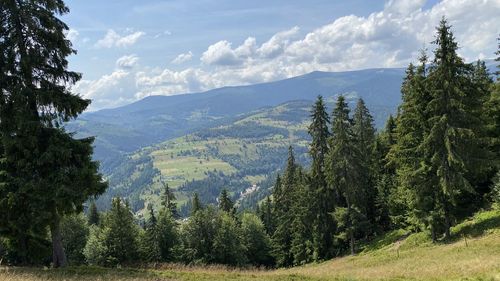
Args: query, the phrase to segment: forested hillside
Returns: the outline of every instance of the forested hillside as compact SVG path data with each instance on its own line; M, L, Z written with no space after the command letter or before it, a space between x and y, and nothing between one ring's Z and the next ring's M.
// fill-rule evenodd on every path
M305 165L309 163L307 148L309 137L307 130L309 119L310 101L293 101L274 107L259 110L239 116L234 122L209 129L204 129L185 136L143 149L133 154L110 175L110 190L98 200L104 207L112 196L128 197L133 210L137 211L145 208L145 202L156 207L160 204L159 197L164 184L167 184L175 191L183 217L189 214L189 199L194 193L198 193L202 202L215 204L218 196L223 189L228 189L233 200L241 199L241 193L248 189L247 198L253 197L257 193L262 193L257 198L261 199L267 194L274 180L273 174L283 167L282 159L286 157L289 145L293 145L297 150L299 161ZM245 203L247 208L256 206L256 198L251 202ZM251 190L254 185L258 186L258 190Z
M82 271L108 272L101 268L129 267L152 278L212 279L205 266L228 266L214 274L237 280L263 277L280 280L350 278L430 278L494 278L498 272L500 212L500 71L491 72L485 61L466 62L459 52L460 48L449 21L443 16L437 25L431 51L424 49L406 69L377 69L338 73L315 72L291 79L257 85L216 89L205 93L162 98L153 97L120 108L81 115L92 102L71 91L82 75L68 69L68 57L75 54L67 25L60 18L70 11L62 0L0 1L0 278L25 278L37 278L49 271L30 268L78 266L70 278ZM179 267L183 270L149 271L163 266ZM497 46L495 65L500 68L500 45ZM237 269L261 269L240 276ZM199 274L185 267L203 267ZM94 132L99 133L94 154ZM72 269L55 272L63 275ZM106 159L101 168L98 159Z
M67 124L68 130L77 132L79 137L96 136L95 147L95 158L102 163L102 171L107 174L114 168L124 162L124 156L141 148L223 124L229 124L238 119L238 115L245 114L264 107L273 107L286 102L296 100L307 100L312 102L318 94L328 97L340 94L353 95L364 98L374 113L378 127L382 125L389 114L394 112L400 101L399 89L404 73L404 69L393 69L387 68L334 73L324 72L315 72L289 79L268 83L245 86L221 88L202 93L168 96L152 96L126 106L82 114L78 119Z

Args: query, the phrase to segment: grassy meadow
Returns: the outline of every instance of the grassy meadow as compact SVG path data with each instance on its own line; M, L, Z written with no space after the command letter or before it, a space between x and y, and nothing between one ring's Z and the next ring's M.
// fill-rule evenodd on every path
M124 268L108 269L96 267L72 267L64 269L14 268L0 267L0 281L39 281L114 280L161 281L174 280L235 280L239 281L252 280L389 280L500 280L500 210L492 210L479 213L470 219L452 228L454 240L433 244L425 233L408 234L404 231L393 231L365 245L360 246L363 250L358 255L339 258L324 262L289 269L269 270L239 270L220 266L198 267L190 267L179 265L164 265L142 269L134 269Z

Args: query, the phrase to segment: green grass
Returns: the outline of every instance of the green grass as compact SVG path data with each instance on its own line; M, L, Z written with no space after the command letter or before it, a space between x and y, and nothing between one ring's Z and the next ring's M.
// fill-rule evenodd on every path
M242 270L232 269L221 266L199 267L188 267L180 265L163 265L154 269L108 269L96 267L72 267L65 269L5 268L0 268L0 281L37 281L116 280L158 281L163 280L204 280L208 281L223 280L245 281L250 280L311 280L427 280L500 280L500 210L482 211L452 229L453 240L433 244L426 233L409 234L405 231L399 230L388 233L364 246L364 250L359 255L339 258L324 262L289 269L269 270ZM467 236L467 244L463 238Z

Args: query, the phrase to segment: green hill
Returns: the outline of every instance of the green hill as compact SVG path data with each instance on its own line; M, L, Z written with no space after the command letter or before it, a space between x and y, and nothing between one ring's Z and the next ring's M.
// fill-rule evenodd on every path
M266 178L281 168L286 157L288 146L292 145L296 151L300 162L306 165L309 160L307 156L309 112L310 101L294 101L273 107L263 109L239 116L237 120L212 128L203 129L191 134L142 149L126 158L109 176L110 188L106 194L99 199L101 206L105 206L112 196L128 197L135 212L144 209L145 201L157 206L162 189L162 183L167 183L175 190L181 211L187 212L189 206L182 207L193 192L198 192L203 203L214 203L221 190L225 188L229 190L234 200L243 199L254 191L266 193L268 186Z
M180 265L157 265L157 269L109 269L90 267L82 267L63 269L0 268L0 280L10 281L81 280L133 280L137 281L184 280L233 280L237 281L256 280L409 280L500 280L500 209L480 212L468 220L452 228L453 241L433 244L426 233L408 234L403 230L391 232L365 245L363 252L357 255L334 259L326 262L288 269L270 270L237 270L219 266L207 267L188 267Z
M212 127L237 118L238 114L245 114L266 107L273 107L283 103L295 100L307 100L311 102L319 95L329 97L343 93L351 93L364 99L369 107L375 114L377 125L383 124L390 113L394 113L400 101L400 87L404 74L404 68L387 68L385 69L371 69L341 72L315 72L283 80L259 84L218 88L201 93L166 96L151 96L125 106L86 113L79 117L77 121L67 124L68 130L77 132L79 136L96 136L95 158L102 162L102 170L107 174L122 161L125 154L133 152L140 148L186 135L207 127Z

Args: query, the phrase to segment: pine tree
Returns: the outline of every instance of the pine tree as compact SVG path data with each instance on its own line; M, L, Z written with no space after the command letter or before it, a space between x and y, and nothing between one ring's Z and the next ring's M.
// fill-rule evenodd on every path
M291 253L292 231L290 227L293 221L293 214L291 213L292 203L292 198L296 181L296 172L297 168L293 151L293 149L290 145L289 150L287 164L282 180L278 177L276 186L275 187L275 209L276 229L272 236L273 244L273 252L278 266L288 266L293 264L293 254Z
M174 218L178 218L179 216L178 212L177 211L177 207L175 194L173 192L169 187L168 183L164 183L164 189L162 197L162 206L167 209L171 212Z
M219 209L229 214L234 214L235 212L234 205L230 198L229 199L229 195L226 189L223 189L220 195L219 200Z
M170 210L162 208L159 213L157 226L159 238L158 238L161 260L166 262L170 262L175 261L178 257L176 256L175 249L179 245L178 228L178 224Z
M194 193L194 195L192 201L192 205L191 214L193 214L197 212L198 211L203 209L203 207L200 201L198 193Z
M325 174L325 158L328 151L328 140L330 133L328 128L329 122L329 117L322 96L318 96L317 100L313 106L311 116L312 121L308 129L312 139L309 150L312 160L310 176L310 185L312 196L311 203L307 211L312 213L311 218L307 218L313 220L313 229L314 257L318 260L332 257L333 243L332 239L334 230L334 224L330 214L333 210L334 197L331 189L327 186Z
M138 239L139 231L138 227L135 223L134 217L127 204L118 198L114 198L112 202L111 208L107 215L102 227L104 231L103 239L107 249L106 254L106 260L109 265L113 265L133 262L137 259L139 251Z
M375 201L376 213L376 224L383 230L389 230L393 224L399 226L401 221L404 221L404 213L400 208L398 204L394 204L393 199L399 200L396 193L397 188L396 173L394 163L389 163L388 155L390 150L395 144L395 132L396 126L394 118L390 115L386 123L384 130L377 134L375 140L375 144L373 148L374 160L374 166L373 170L375 179L376 195Z
M273 188L273 202L274 200L273 209L273 213L276 215L280 207L278 204L280 202L282 198L282 188L283 190L281 178L280 174L278 174Z
M355 242L356 234L364 230L362 218L366 218L364 205L366 201L361 174L362 172L362 166L360 158L360 154L355 144L355 138L353 130L352 121L349 116L349 109L344 97L340 95L332 115L332 136L330 139L330 147L326 162L327 172L327 181L336 190L338 203L336 207L334 216L340 226L345 226L337 237L349 242L351 253L354 254L355 250Z
M103 266L108 265L108 259L107 252L108 254L108 249L105 242L105 230L101 227L92 224L89 228L89 235L82 253L85 257L86 264L91 265L96 265Z
M0 198L4 198L7 193L11 193L10 200L0 202L0 211L9 214L10 219L0 222L16 246L22 262L26 263L31 256L36 256L35 249L28 249L34 241L43 241L44 227L49 227L52 238L53 260L53 267L63 266L67 263L61 239L60 222L64 215L81 211L82 205L90 196L102 193L106 187L97 171L99 166L91 160L93 138L76 140L61 127L62 123L74 118L86 109L90 102L70 92L69 87L80 79L81 75L67 70L67 57L75 52L63 33L69 29L58 17L67 13L68 9L62 0L42 1L4 1L0 3L1 24L0 31L2 39L0 43L1 56L0 89L0 128L9 183L1 191Z
M457 216L461 217L468 212L462 206L473 205L482 205L486 194L491 191L491 176L495 174L497 168L494 162L497 161L498 149L496 149L492 141L494 134L490 124L494 124L494 120L489 115L491 98L494 94L494 83L484 61L478 60L476 63L465 65L466 70L470 73L466 76L470 81L470 88L465 90L466 95L464 101L467 107L466 112L468 116L470 127L474 132L473 145L466 144L467 148L463 157L467 167L467 171L464 175L474 189L474 192L460 195L460 199L457 203L457 207L455 212Z
M186 223L182 225L180 236L182 242L183 252L183 261L190 263L213 263L215 260L214 241L220 224L220 220L217 211L211 206L207 206L206 208L198 210L191 215Z
M377 194L377 191L375 187L375 160L374 155L375 135L374 120L363 100L364 99L359 98L353 116L353 132L355 140L355 144L359 153L360 161L360 179L362 186L362 192L364 193L365 201L360 207L363 211L363 212L372 223L376 223L376 217L375 202Z
M143 261L150 262L157 262L161 260L161 252L160 243L161 239L158 224L154 211L153 207L149 207L149 218L146 223L145 231L141 238L140 243L140 247L141 257Z
M386 146L386 147L391 148L396 142L395 138L396 126L396 122L393 116L389 114L389 117L386 123L383 136L384 142Z
M487 123L487 135L489 139L489 146L490 150L496 154L492 158L497 159L495 164L496 168L500 167L500 70L495 71L496 77L496 82L491 85L490 96L488 100L485 105L486 109L484 112ZM498 51L496 52L497 58L494 60L498 63L497 68L500 69L500 38L498 38Z
M261 210L257 213L260 214L260 218L265 228L266 234L271 235L274 231L274 227L273 208L273 203L270 196L267 196L265 201L262 204L262 205L259 210Z
M100 215L97 209L97 207L95 201L92 201L89 207L87 220L89 225L99 225L100 221Z
M436 220L439 213L435 212L436 200L436 193L435 186L437 182L433 179L429 159L426 159L422 146L425 136L430 132L427 107L431 99L431 94L429 90L428 79L427 55L422 51L417 69L413 64L409 65L405 79L402 86L403 102L399 109L396 130L396 143L391 149L387 157L389 164L397 167L398 184L400 185L393 195L391 205L407 205L408 212L401 217L412 224L422 225L429 229L435 240L437 227ZM400 215L393 215L392 220L398 224L404 224Z
M438 221L444 229L445 238L450 238L450 229L459 197L464 194L474 192L466 173L475 172L486 163L483 159L483 151L480 146L480 132L482 125L479 121L473 102L474 98L482 98L477 96L477 91L465 92L472 87L467 74L467 68L456 52L458 47L450 27L444 17L438 26L436 39L433 43L437 45L434 53L435 57L428 77L431 99L426 109L428 113L428 122L430 126L430 131L425 137L422 147L424 153L429 162L433 177L437 183L438 188L436 196L437 202L434 211L440 213ZM474 157L468 153L474 152ZM473 158L474 164L470 163Z
M290 252L293 257L293 265L299 265L304 264L319 259L313 243L313 224L311 220L314 216L311 214L310 203L312 197L307 181L306 176L302 171L301 167L297 166L295 181L292 195L292 203L290 211L292 218L292 222L289 226L292 238L290 247Z

